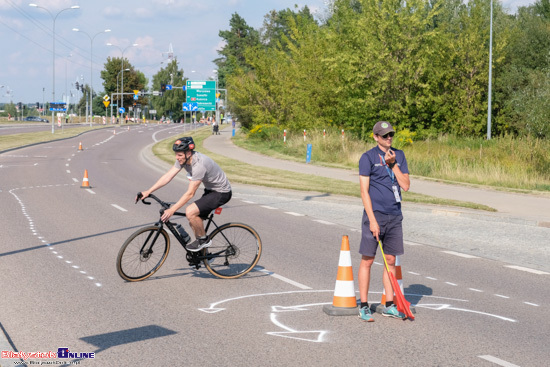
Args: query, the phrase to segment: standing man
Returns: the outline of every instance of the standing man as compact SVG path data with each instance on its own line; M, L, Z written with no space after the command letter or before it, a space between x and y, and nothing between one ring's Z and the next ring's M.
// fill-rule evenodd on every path
M359 316L364 321L370 322L374 321L368 302L368 295L371 269L376 253L379 239L383 241L383 248L390 271L395 275L395 257L404 253L402 224L401 199L401 190L408 191L410 186L409 173L407 163L404 152L391 147L395 131L389 123L384 121L379 121L373 127L373 137L377 143L375 147L363 154L359 162L360 187L362 200L364 208L362 224L362 237L359 251L362 257L358 274L358 282L361 302ZM386 306L382 315L402 319L405 315L399 312L393 302L393 290L387 273L384 268L383 281L386 297Z
M190 182L187 190L179 200L169 208L165 210L161 218L165 223L178 210L191 200L194 196L201 183L203 183L205 188L203 196L199 199L186 207L186 216L197 240L185 246L189 251L196 252L211 245L211 240L206 236L203 221L211 212L229 201L232 195L231 186L224 172L210 157L194 151L195 145L192 137L182 137L173 144L176 160L175 164L148 190L141 192L142 196L136 197L136 201L147 197L153 192L169 183L183 168L186 172Z

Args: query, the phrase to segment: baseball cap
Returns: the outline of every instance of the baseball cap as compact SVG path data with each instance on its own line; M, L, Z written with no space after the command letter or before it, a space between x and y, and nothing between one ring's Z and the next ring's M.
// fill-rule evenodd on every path
M389 122L383 121L379 121L374 125L373 129L373 133L376 135L382 136L390 132L395 132L395 131Z

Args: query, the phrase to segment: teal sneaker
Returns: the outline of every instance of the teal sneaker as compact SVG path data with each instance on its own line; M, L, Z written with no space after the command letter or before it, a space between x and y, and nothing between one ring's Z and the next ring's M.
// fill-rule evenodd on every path
M362 321L369 322L374 322L374 319L371 312L370 308L366 307L364 307L359 310L359 317Z
M397 310L396 305L394 304L390 306L385 308L382 313L383 316L396 318L400 319L404 319L405 317L405 315Z

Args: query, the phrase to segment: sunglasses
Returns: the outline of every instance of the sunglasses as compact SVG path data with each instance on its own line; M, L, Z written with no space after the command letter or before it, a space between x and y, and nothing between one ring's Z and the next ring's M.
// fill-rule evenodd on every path
M390 132L384 135L378 135L385 139L387 139L389 137L393 137L395 133L394 132Z

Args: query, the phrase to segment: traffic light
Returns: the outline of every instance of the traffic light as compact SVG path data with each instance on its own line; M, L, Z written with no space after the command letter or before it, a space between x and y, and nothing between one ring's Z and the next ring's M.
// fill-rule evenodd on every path
M161 84L161 92L165 92L166 90L166 84Z
M22 108L22 102L18 102L17 106L20 111Z
M40 107L40 106L39 102L36 102L36 109L39 109Z
M76 89L77 89L78 91L80 86L78 80L75 84Z

